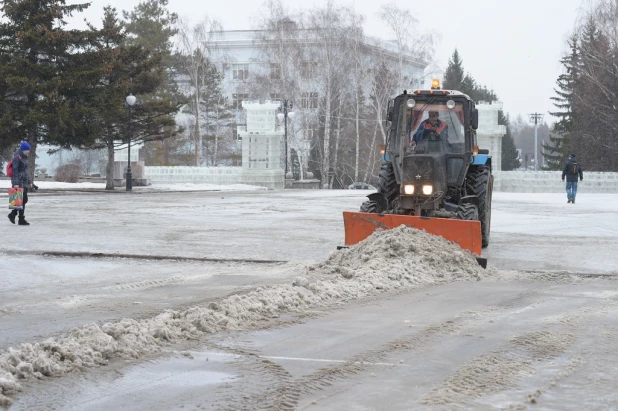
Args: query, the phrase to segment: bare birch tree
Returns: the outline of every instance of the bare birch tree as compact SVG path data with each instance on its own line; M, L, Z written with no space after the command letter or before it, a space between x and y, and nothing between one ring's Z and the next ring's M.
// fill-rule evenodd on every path
M321 175L321 183L323 188L328 188L330 185L328 176L331 168L331 132L333 116L333 108L337 109L340 103L338 99L342 97L347 86L348 80L346 69L350 61L346 45L351 26L350 21L352 13L350 9L335 6L333 1L329 0L324 8L319 8L311 10L308 17L308 26L312 33L314 43L318 47L311 47L311 53L312 57L319 67L318 77L319 85L324 104L320 111L323 115L324 135L322 144Z
M263 12L260 16L256 28L260 30L255 42L259 52L255 60L255 74L249 86L252 95L276 101L288 100L294 104L295 121L288 119L288 149L285 155L285 162L291 165L291 150L294 146L298 150L300 146L300 141L297 135L294 123L305 121L303 116L311 113L303 113L300 103L300 92L302 80L299 74L306 59L304 55L306 45L302 41L301 33L304 22L301 14L293 15L285 8L280 0L267 0L262 8Z
M185 21L180 21L178 29L177 60L179 67L179 73L187 77L190 83L190 90L187 90L191 97L190 107L195 120L193 133L196 139L196 145L195 162L196 166L202 165L205 161L203 153L203 136L201 128L202 117L206 114L202 112L204 100L204 86L211 80L208 76L212 76L211 59L214 54L214 39L217 34L222 31L222 25L217 21L206 16L202 22L192 27Z
M363 17L355 13L353 8L336 6L332 0L322 7L315 7L301 14L290 15L280 0L268 0L262 9L264 13L256 27L262 31L255 42L261 51L255 61L255 75L250 83L252 96L263 99L294 99L295 124L287 130L303 129L302 137L312 136L311 155L311 168L320 174L322 187L329 188L333 186L334 176L348 175L354 181L368 180L380 159L376 155L376 140L386 141L387 132L384 120L388 101L407 75L406 67L416 66L415 77L425 64L416 54L431 48L434 35L419 35L419 27L415 24L408 25L399 33L400 47L395 51L379 40L365 37L363 31ZM303 142L296 139L296 133L292 132L289 140L298 151ZM309 127L318 131L317 135L305 132ZM391 6L390 10L395 15L396 6ZM415 37L412 45L409 36ZM406 10L405 15L412 16Z
M437 33L429 31L422 31L418 19L407 9L399 7L394 1L382 7L382 9L378 14L381 19L388 28L392 31L397 47L398 68L396 72L397 78L397 87L403 89L409 87L409 80L406 81L407 74L404 68L404 59L414 57L422 60L430 64L433 62L434 46L439 37Z
M362 25L364 20L362 16L354 14L351 22L352 28L350 37L348 41L351 59L353 63L353 69L351 72L354 90L354 120L355 142L354 147L355 153L354 174L353 181L358 183L359 173L361 136L361 118L362 108L364 104L362 93L363 86L366 82L368 68L367 59L364 54L362 49L363 45L363 32Z

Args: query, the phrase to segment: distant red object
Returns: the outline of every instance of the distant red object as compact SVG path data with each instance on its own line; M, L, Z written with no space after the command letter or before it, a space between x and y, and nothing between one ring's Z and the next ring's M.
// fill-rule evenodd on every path
M9 177L13 177L14 173L12 164L13 162L12 158L7 164L6 171L6 176ZM21 160L21 156L18 156L20 160Z

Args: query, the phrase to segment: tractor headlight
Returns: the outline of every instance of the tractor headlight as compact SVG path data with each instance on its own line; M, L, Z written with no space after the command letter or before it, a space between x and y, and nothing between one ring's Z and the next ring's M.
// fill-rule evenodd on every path
M451 100L448 100L446 104L449 110L450 109L454 109L456 105L455 101Z
M415 106L416 102L415 100L410 98L410 99L407 100L407 105L409 108L413 108Z
M410 195L414 194L415 189L414 185L404 185L404 193L408 195Z
M433 186L431 185L423 185L422 187L422 191L424 195L431 195L433 192Z

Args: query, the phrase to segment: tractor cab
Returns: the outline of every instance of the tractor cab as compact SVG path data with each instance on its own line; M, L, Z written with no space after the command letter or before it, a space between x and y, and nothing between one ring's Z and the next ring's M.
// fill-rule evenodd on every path
M396 179L400 186L398 207L413 215L421 215L434 216L442 210L454 213L460 200L464 195L462 189L468 166L477 152L476 143L476 130L478 123L478 112L470 98L461 92L440 89L439 81L434 79L431 90L405 91L390 102L387 117L391 122L389 137L385 151L384 160L392 163Z
M401 151L405 154L446 153L450 152L462 154L467 152L472 153L476 144L476 136L475 131L478 126L478 112L472 100L466 95L458 91L440 90L439 80L434 80L432 90L405 91L389 102L389 107L387 118L391 123L388 150L393 153Z

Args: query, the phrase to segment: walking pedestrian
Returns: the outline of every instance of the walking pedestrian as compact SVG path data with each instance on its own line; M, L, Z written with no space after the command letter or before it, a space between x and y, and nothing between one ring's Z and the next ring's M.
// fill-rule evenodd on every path
M579 181L583 181L583 171L581 165L577 160L575 154L570 154L567 162L565 165L562 175L562 182L564 182L566 177L566 188L568 200L567 203L571 203L574 204L577 191L578 181L579 176Z
M12 180L12 184L13 188L23 188L23 208L20 210L12 210L8 217L11 223L15 224L16 217L19 216L18 221L18 225L30 225L25 219L25 207L28 200L28 190L32 188L32 184L30 180L28 169L28 157L31 147L27 142L21 142L19 148L15 151L12 162L13 173Z

